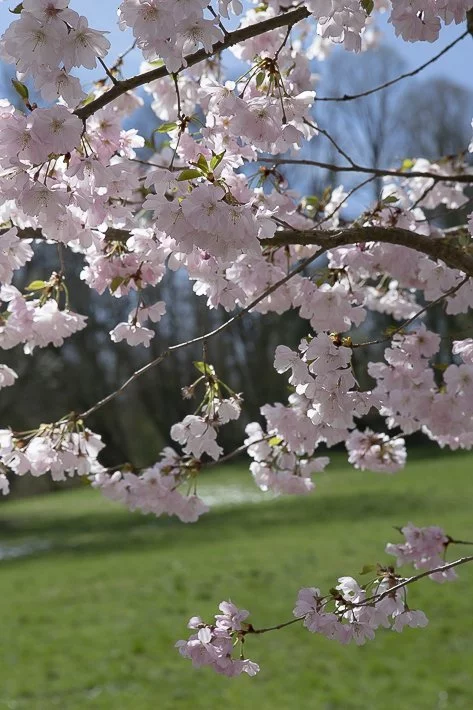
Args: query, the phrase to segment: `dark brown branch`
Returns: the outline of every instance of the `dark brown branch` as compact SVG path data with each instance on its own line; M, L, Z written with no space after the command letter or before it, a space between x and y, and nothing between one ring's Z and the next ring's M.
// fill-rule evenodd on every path
M317 251L299 264L284 277L268 288L243 309L213 330L201 336L171 346L157 357L132 374L122 385L80 415L81 418L86 418L115 398L137 379L168 357L173 351L208 340L229 327L251 310L265 298L285 284L327 250L350 244L373 242L389 243L413 249L436 260L441 258L449 267L461 270L469 277L473 277L473 256L456 244L448 237L430 237L396 227L360 226L352 226L333 230L316 229L303 231L289 229L278 231L273 238L261 240L262 247L278 247L290 245L318 246ZM125 230L108 229L106 234L113 239L123 239L129 235ZM34 239L42 236L40 230L26 229L20 231L21 236Z
M177 72L201 62L214 55L236 44L278 28L293 25L310 16L309 12L304 6L292 11L284 13L256 24L236 30L226 35L224 40L214 44L210 52L201 49L185 57L187 65ZM83 121L108 104L130 90L170 75L167 67L163 66L118 82L106 92L89 103L77 109L74 113Z
M372 94L385 89L393 85L406 78L415 76L428 66L435 62L469 34L472 34L472 30L468 29L425 63L413 70L402 74L395 78L383 84L360 93L351 95L345 93L343 96L333 97L315 97L315 101L332 102L343 102L355 100Z
M473 555L470 555L445 564L441 566L424 571L418 574L403 580L379 594L375 594L358 603L352 603L352 607L359 607L368 605L373 603L375 604L387 597L394 596L395 592L419 580L435 573L444 572L457 566L468 563L473 561Z
M336 172L341 172L364 173L379 177L399 177L407 179L418 178L432 179L436 182L446 182L473 183L473 174L464 173L453 175L445 175L428 172L395 170L380 168L372 168L355 164L344 166L308 159L272 158L268 158L258 157L257 162L269 163L273 165L296 165L313 166L327 169Z
M468 276L473 277L473 255L468 251L455 243L455 237L464 230L457 227L441 233L441 236L428 236L397 227L365 226L350 226L337 229L326 230L322 229L300 230L286 229L275 232L274 237L260 240L262 247L280 247L292 245L309 246L318 246L325 250L356 243L377 242L387 243L406 247L424 254L435 260L440 259L451 268L461 270ZM105 234L108 240L125 241L129 238L129 232L125 230L109 228ZM19 237L27 239L45 239L40 229L26 228L18 231ZM0 235L6 230L0 230Z
M427 236L397 227L365 226L352 226L347 228L327 230L314 229L305 231L291 230L282 230L277 232L273 238L261 240L261 245L269 247L273 246L278 247L292 245L310 246L317 245L326 250L350 244L373 242L380 242L407 247L424 254L435 260L440 259L449 267L463 271L467 275L473 278L473 256L469 252L452 242L451 238Z

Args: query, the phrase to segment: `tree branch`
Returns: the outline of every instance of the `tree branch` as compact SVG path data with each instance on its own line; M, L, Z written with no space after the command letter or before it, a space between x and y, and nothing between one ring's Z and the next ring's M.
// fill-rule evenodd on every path
M253 25L239 29L227 34L223 40L214 44L210 52L201 49L185 57L186 67L182 67L176 74L180 73L184 69L201 62L227 48L251 38L281 27L293 25L310 16L309 12L304 6L290 12L286 12ZM172 74L163 66L118 82L106 92L89 103L77 109L74 113L83 121L105 106L125 93L140 86L165 77Z
M327 250L348 244L376 241L408 247L425 254L434 259L442 259L448 266L463 271L469 276L473 277L473 257L447 240L424 236L396 227L360 227L356 226L345 229L300 231L294 230L282 230L270 239L261 240L262 246L282 246L293 244L319 247L316 253L304 260L283 278L268 288L243 309L228 320L210 332L184 342L171 346L156 358L135 372L116 390L105 397L80 415L81 419L88 417L120 394L139 377L159 364L174 351L209 339L231 326L268 296L286 283L294 276L302 271Z
M250 311L262 301L286 283L297 274L301 272L323 253L323 250L317 250L317 252L304 260L284 277L266 289L248 305L236 314L215 329L205 334L171 346L157 357L132 374L118 389L112 392L87 410L79 415L80 419L85 419L123 392L131 384L142 375L159 364L173 352L188 346L208 340L216 335L226 329Z
M431 179L437 182L446 182L473 183L473 174L463 173L455 175L443 175L429 172L393 170L382 168L373 168L359 165L355 163L348 166L344 166L308 159L272 158L258 157L257 162L269 163L275 166L280 165L299 165L321 167L336 172L341 172L364 173L379 177L399 177L407 179L420 178Z
M401 332L409 325L419 318L425 312L432 307L442 302L446 298L453 295L465 285L470 278L467 276L453 287L434 300L429 302L411 317L403 322L394 330L390 332L389 336L378 340L367 341L359 343L352 343L350 347L355 348L381 344L392 340L395 335ZM467 545L472 543L463 543ZM457 542L452 540L451 542Z
M326 250L357 243L376 242L388 243L406 247L422 253L435 260L439 259L445 262L449 267L463 271L467 275L473 278L473 255L464 249L456 245L448 238L427 236L398 227L360 226L355 225L346 228L329 230L317 229L303 231L295 230L285 230L277 231L274 237L262 240L261 245L278 247L292 245L310 246L317 245Z
M326 250L357 243L376 242L388 243L409 248L424 254L435 260L441 259L448 267L462 271L469 277L473 277L473 255L468 250L453 243L452 237L460 232L460 228L456 227L451 230L446 230L440 237L423 235L409 230L397 227L367 226L354 225L337 229L318 229L304 230L286 229L277 231L273 237L260 240L261 247L280 247L292 245L307 246L318 246L322 249ZM130 235L128 231L120 229L110 228L105 233L106 239L121 241L126 241ZM18 235L25 239L47 239L39 229L26 228L18 231ZM286 276L279 284L280 286L288 280ZM268 294L275 290L274 284ZM0 235L9 230L0 230ZM257 302L265 297L263 294Z
M360 93L351 95L347 94L337 97L315 97L315 101L332 102L343 102L355 100L372 94L385 89L406 78L414 76L436 61L462 40L469 34L471 34L471 30L467 29L467 30L430 59L415 69L411 71L404 73L393 79L383 84Z
M380 601L387 597L392 596L396 591L432 574L446 571L460 565L473 561L473 554L456 560L433 569L428 570L403 580L397 584L381 593L373 595L360 602L355 603L351 602L351 607L361 607L373 604L375 605ZM252 625L240 632L241 635L252 634L261 634L282 629L303 620L305 616L300 616L285 622L269 627L259 629L255 629Z
M460 565L473 561L473 555L469 555L457 560L423 572L403 580L394 586L379 594L372 595L361 602L353 603L353 606L363 606L380 601L396 592L396 591L425 577L435 573L446 571Z

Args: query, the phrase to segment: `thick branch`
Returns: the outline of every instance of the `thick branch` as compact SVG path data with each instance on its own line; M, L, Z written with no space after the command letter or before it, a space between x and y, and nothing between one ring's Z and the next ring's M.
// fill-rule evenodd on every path
M285 284L327 250L350 244L373 242L389 243L413 249L434 259L442 259L449 267L461 270L468 276L473 277L473 256L444 237L429 237L396 227L352 226L335 230L324 230L318 229L303 231L286 229L277 232L273 238L261 240L262 246L273 247L291 245L317 246L319 247L313 255L304 260L284 277L268 288L243 309L214 330L192 339L171 346L156 358L135 372L119 387L80 415L83 419L88 417L120 394L137 379L163 361L174 351L197 343L204 342L231 326L235 322L249 312L264 299ZM37 238L42 233L32 229L26 229L19 233L26 238ZM128 233L123 230L108 229L113 239L128 237Z
M225 49L251 38L281 27L293 25L310 16L309 12L304 6L292 11L284 13L256 24L236 30L226 35L224 40L214 44L210 52L201 49L192 54L185 57L186 65L180 71L201 62ZM106 92L94 100L74 112L81 120L85 120L99 110L128 91L170 75L167 67L163 66L118 82Z
M264 247L295 245L308 246L317 245L326 250L350 244L373 242L389 243L413 249L426 255L435 260L439 259L445 262L449 267L460 270L469 276L473 278L473 256L465 250L454 244L449 238L427 236L404 229L396 227L364 226L353 226L346 228L331 230L321 230L317 229L304 231L290 230L282 230L277 232L273 238L260 241Z
M454 241L455 235L459 232L459 228L448 230L439 237L427 236L405 229L397 227L365 226L351 226L333 230L315 229L302 231L289 229L277 231L274 237L261 240L262 247L280 247L292 245L307 246L318 246L325 250L331 249L351 244L371 242L382 242L409 248L424 254L435 260L441 259L448 267L462 271L469 277L473 277L473 255L465 249L457 245ZM130 235L128 231L119 229L109 228L105 234L107 239L119 241L126 241ZM18 231L19 237L27 239L45 239L40 229L26 228ZM0 235L6 230L0 230Z

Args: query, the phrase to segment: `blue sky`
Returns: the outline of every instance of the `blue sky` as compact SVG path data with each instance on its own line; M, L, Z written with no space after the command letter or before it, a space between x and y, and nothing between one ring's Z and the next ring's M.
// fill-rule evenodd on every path
M108 30L112 47L109 57L109 63L132 43L132 36L129 31L123 32L118 29L116 17L117 0L71 0L71 7L88 17L90 25L97 29ZM451 25L442 29L439 40L435 43L408 43L396 38L390 25L380 15L379 24L385 34L385 41L400 52L408 65L408 69L412 69L426 61L465 30L465 25ZM471 68L473 64L473 37L467 37L433 65L425 70L421 76L428 77L445 77L473 90L473 80ZM8 6L15 7L16 0L0 3L0 30L2 33L14 17L8 12ZM134 52L128 59L126 67L129 74L137 72L140 62L140 52Z

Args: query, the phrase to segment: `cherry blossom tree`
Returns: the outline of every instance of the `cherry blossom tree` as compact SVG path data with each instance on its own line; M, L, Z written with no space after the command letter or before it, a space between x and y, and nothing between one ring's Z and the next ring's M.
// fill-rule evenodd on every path
M140 74L126 76L126 54L115 58L106 31L96 29L65 0L26 0L10 10L13 19L0 41L0 58L14 67L19 109L6 99L0 101L1 224L0 237L0 348L21 348L33 359L37 349L61 345L87 326L87 313L77 313L68 280L68 258L72 252L83 260L81 279L98 294L108 292L129 304L129 316L110 330L110 341L148 349L167 305L150 297L150 288L160 283L167 270L184 270L209 309L222 309L230 315L221 325L193 339L173 344L128 377L121 386L87 408L27 431L0 430L0 488L6 496L12 476L49 474L56 482L83 475L105 496L146 514L176 516L185 523L193 523L209 509L198 494L199 475L205 468L246 450L254 483L262 490L284 495L306 495L314 492L316 475L328 465L327 449L344 442L351 466L392 475L406 463L406 438L419 431L442 447L470 449L473 445L473 339L459 332L449 344L451 364L438 362L442 335L427 329L422 318L431 306L441 304L449 317L473 307L473 212L465 224L446 229L429 217L437 207L467 215L473 172L469 159L473 142L462 153L433 160L420 156L382 167L356 162L316 117L320 101L345 106L416 74L473 33L472 0L311 0L281 4L276 0L242 6L241 0L123 0L117 7L119 29L130 31L144 61ZM405 578L392 565L367 567L368 583L344 576L327 592L311 586L296 592L292 620L257 629L231 601L222 601L212 624L193 616L190 639L176 642L182 656L225 675L256 674L260 668L243 653L247 637L296 623L341 643L365 643L381 628L425 627L427 615L407 604L407 588L425 576L440 584L456 577L455 568L473 560L473 554L447 563L445 555L455 544L465 544L434 525L420 528L409 522L400 530L405 542L388 543L386 550L401 565L411 563L418 572ZM107 443L87 426L89 418L180 349L200 345L203 353L183 393L190 412L169 431L176 448L165 447L153 465L138 471L132 461L111 470L100 464L100 453ZM220 427L239 418L246 397L223 381L207 356L207 343L251 313L284 313L292 309L307 321L307 334L295 350L281 342L274 352L274 369L287 378L292 390L286 402L261 403L261 421L248 424L241 447L225 452L218 440ZM361 52L382 40L375 21L378 12L387 12L400 42L437 41L444 23L461 25L459 37L420 67L358 94L320 96L310 60L323 60L339 44L348 52ZM340 175L339 184L320 195L304 195L284 178L283 166L292 164L311 171L325 167ZM150 94L156 122L152 130L168 137L153 154L142 157L146 137L123 125L142 104L140 87ZM57 269L29 283L23 291L15 286L15 272L33 260L40 244L57 252ZM347 220L343 211L355 193L374 179L381 188L374 203L365 204L355 219ZM372 312L388 314L397 325L368 342L356 330ZM357 354L384 343L384 357L368 361L372 389L360 387ZM342 160L333 165L305 158L307 145L327 140ZM234 82L225 78L226 49L247 67ZM101 67L104 75L88 94L76 71ZM15 387L16 371L0 364L0 387ZM367 430L363 419L374 410L385 421L381 431ZM346 174L361 181L347 191L342 182ZM41 105L29 98L34 87Z

